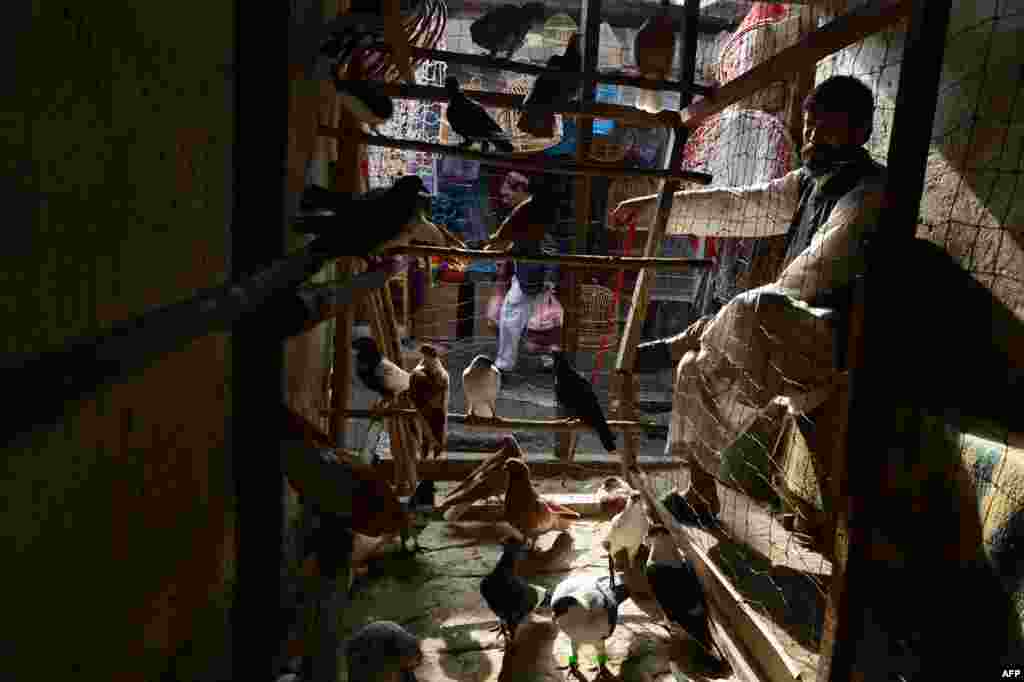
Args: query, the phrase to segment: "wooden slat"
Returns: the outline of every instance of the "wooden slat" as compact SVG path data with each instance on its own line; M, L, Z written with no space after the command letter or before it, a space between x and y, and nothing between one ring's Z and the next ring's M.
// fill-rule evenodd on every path
M709 259L696 259L586 255L539 255L526 257L514 256L515 260L523 262L544 263L600 269L636 269L649 268L671 270L706 269L714 262ZM506 253L497 251L484 251L422 245L410 245L393 248L387 252L391 254L434 255L473 260L505 260L513 257Z
M548 455L542 459L540 455L529 453L528 458L531 476L537 479L562 477L567 474L580 476L607 475L615 475L620 473L620 463L615 457L596 458L586 455L580 455L571 463L560 461ZM483 455L477 457L470 453L446 453L444 459L417 461L419 480L462 481L468 476L481 464ZM676 460L665 460L643 462L644 470L653 472L678 470L680 463ZM385 481L394 477L394 460L390 458L383 458L374 467Z
M702 122L732 105L758 92L771 83L788 80L793 72L797 71L861 40L909 16L912 4L911 0L871 0L853 11L837 18L820 28L806 35L799 41L717 89L713 96L701 100L688 106L681 114L682 123L692 130Z
M478 152L451 145L429 143L412 140L404 140L363 133L359 140L367 145L420 151L483 161L492 166L534 173L543 172L562 175L594 177L636 177L673 178L677 180L706 184L710 181L710 174L690 171L632 168L624 168L594 163L567 165L559 165L546 158L535 161L516 160L505 155ZM321 126L318 131L321 136L342 139L345 133L337 129Z
M540 431L563 432L584 431L592 428L578 420L567 421L559 420L539 420L504 418L491 419L481 418L468 418L464 413L449 413L448 417L449 423L460 424L471 430L496 431ZM381 408L372 410L360 410L350 409L345 411L345 417L352 419L369 419L375 417L399 417L412 418L417 414L414 409L402 408ZM607 422L611 430L625 430L642 431L649 427L644 422L611 420Z
M354 310L353 306L345 306L336 319L334 334L333 373L331 379L331 395L330 406L334 411L330 419L329 435L331 443L338 447L346 447L346 422L343 412L348 408L351 397L352 367L351 347ZM337 262L337 272L340 278L354 274L354 258L342 258Z

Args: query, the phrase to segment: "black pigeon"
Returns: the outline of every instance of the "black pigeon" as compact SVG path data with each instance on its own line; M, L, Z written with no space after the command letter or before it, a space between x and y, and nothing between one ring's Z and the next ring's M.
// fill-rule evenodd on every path
M429 523L429 515L434 510L435 490L435 481L427 479L419 481L412 496L407 499L399 499L407 513L411 515L411 521L401 529L401 541L403 551L408 551L406 545L409 538L413 538L416 553L422 550L418 542L418 536Z
M716 516L706 509L695 510L693 506L686 501L685 497L676 490L672 490L662 498L661 502L680 524L704 528L709 528L716 524Z
M480 591L486 603L501 621L496 629L503 635L507 648L512 645L517 627L536 608L550 604L550 593L547 589L529 584L522 578L514 574L515 563L527 553L525 545L514 538L504 541L502 554L493 571L481 580Z
M307 206L315 205L322 209L332 211L334 215L301 215L296 217L294 229L301 233L327 237L338 256L345 255L358 256L365 259L379 251L387 250L391 243L408 235L418 222L427 221L425 213L429 210L430 198L420 177L411 174L400 178L389 188L378 188L362 194L335 193L330 199L322 188L311 192L308 188L303 199Z
M383 400L390 401L409 388L410 374L387 358L383 356L375 340L371 337L361 337L352 342L353 347L356 351L356 373L366 388L380 395Z
M542 2L529 2L520 7L508 3L492 10L472 23L470 29L471 38L476 45L488 51L492 58L497 58L498 53L504 53L505 58L509 58L522 47L531 28L544 20L546 10Z
M518 120L517 127L521 131L537 137L552 137L555 133L555 110L568 104L575 99L578 91L578 83L561 79L556 76L548 74L540 74L535 80L524 104L524 111ZM582 65L578 34L573 34L563 54L552 56L547 63L547 69L563 73L580 72Z
M593 387L587 379L574 369L562 351L553 352L555 363L555 395L558 403L569 417L578 418L595 430L606 450L613 453L616 449L616 438L610 429Z
M700 644L711 658L716 659L715 666L720 670L728 666L717 647L711 633L707 600L700 582L692 566L681 559L669 532L664 526L654 525L648 532L647 541L652 548L645 570L645 575L657 602L669 621L681 627L696 641ZM719 652L717 659L714 652Z
M474 142L481 142L481 151L486 152L491 144L503 152L510 153L514 151L514 147L508 140L506 134L481 106L464 95L456 78L449 76L444 83L449 96L449 102L446 113L446 117L453 130L463 138L462 147L468 146Z

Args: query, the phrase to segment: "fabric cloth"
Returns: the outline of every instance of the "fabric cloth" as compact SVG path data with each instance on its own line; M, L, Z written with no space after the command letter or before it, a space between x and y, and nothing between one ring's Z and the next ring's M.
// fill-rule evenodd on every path
M757 187L697 191L698 201L688 206L692 192L674 201L673 209L707 227L729 207L750 214L751 204L773 230L779 224L781 208L790 208L787 255L777 282L737 295L710 319L704 317L678 336L666 340L676 366L676 379L666 452L697 460L708 472L717 473L722 454L776 397L788 398L807 409L814 409L805 398L819 394L836 379L830 306L839 305L855 277L864 271L860 243L865 231L875 226L885 180L884 169L865 154L855 163L848 164L832 175L815 179L803 168ZM648 359L656 362L659 351L652 350ZM749 201L737 206L737 196Z
M501 371L513 370L517 363L520 343L529 321L543 296L543 290L531 295L524 292L519 280L518 275L514 275L502 305L498 328L498 350L494 365Z

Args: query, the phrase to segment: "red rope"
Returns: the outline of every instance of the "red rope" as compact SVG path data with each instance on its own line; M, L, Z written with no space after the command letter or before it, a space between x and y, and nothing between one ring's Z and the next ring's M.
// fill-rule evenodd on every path
M621 298L621 292L624 285L624 276L625 270L619 270L615 289L612 309L609 315L608 331L602 336L601 346L596 355L594 368L591 377L591 384L596 383L597 375L603 364L603 356L607 352L610 339L617 323L617 314ZM627 218L629 227L623 250L623 255L630 255L638 221L638 212L634 212Z

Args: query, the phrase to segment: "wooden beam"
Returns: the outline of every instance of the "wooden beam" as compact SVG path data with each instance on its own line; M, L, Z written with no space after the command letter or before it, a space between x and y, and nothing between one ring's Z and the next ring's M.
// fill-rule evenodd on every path
M790 80L792 74L893 24L907 17L911 11L912 0L870 0L854 10L831 21L824 26L806 35L795 44L749 70L717 89L713 96L701 100L688 106L681 114L681 123L692 130L702 122L732 105L758 92L774 82Z
M797 71L796 76L789 85L789 90L785 114L785 122L798 152L803 144L803 114L802 105L805 98L814 89L815 71L812 65L807 68Z
M614 28L638 28L648 19L666 14L681 23L683 15L681 7L674 4L664 9L659 2L646 2L634 0L619 0L602 10L602 19ZM484 15L487 11L503 4L503 0L447 0L448 17L475 18ZM722 31L732 31L737 28L742 17L710 16L702 13L698 27L698 32L706 34L716 34ZM549 17L557 12L569 15L578 25L582 25L581 4L578 0L546 0L545 5Z
M829 596L817 682L844 682L863 677L857 647L863 626L863 609L871 604L871 575L878 575L878 568L872 566L873 540L869 509L878 504L879 482L886 479L886 466L899 466L892 453L879 453L877 443L899 442L899 436L886 429L879 433L879 425L893 424L886 416L902 406L889 402L890 363L887 336L890 328L886 287L896 279L885 258L892 245L915 237L936 108L951 7L950 0L914 0L908 29L896 100L893 130L888 152L888 175L879 225L886 225L884 241L870 234L864 241L866 275L857 281L849 331L850 398L845 447L835 448L846 455L833 464L833 489L837 503L836 515L837 537L847 542L836 542L833 580ZM887 504L909 505L910 500L901 500Z
M653 488L645 472L637 468L626 472L627 481L643 495L654 514L669 531L686 561L693 566L709 600L709 606L713 617L724 629L737 636L734 641L740 645L745 663L757 671L759 679L769 682L793 682L798 679L800 670L768 628L761 617L755 612L722 572L694 542L689 529L679 524L671 514L653 494Z
M434 255L473 260L505 260L512 258L518 261L534 263L544 263L600 269L633 269L650 268L677 271L675 270L702 269L710 267L714 262L709 259L695 259L583 255L542 255L523 257L508 254L502 251L486 251L422 245L407 245L388 250L388 254Z
M528 457L531 476L536 479L561 477L565 475L587 477L597 474L619 474L621 465L616 458L598 458L583 454L570 463L558 460L549 454L542 455L531 453ZM417 461L418 472L420 480L453 481L462 481L476 469L487 455L478 456L474 453L446 453L444 459ZM676 471L680 466L679 460L666 460L641 463L646 471ZM394 458L383 458L374 466L386 480L394 477Z
M568 432L588 430L592 428L576 418L570 421L560 420L539 420L504 418L489 419L485 418L473 418L461 413L448 413L449 423L460 424L471 430L496 431L535 431ZM345 417L353 419L368 419L376 417L400 417L411 418L417 415L416 410L404 408L382 408L371 410L360 410L350 409L345 411ZM611 429L641 431L647 430L650 426L642 422L609 420L608 424Z
M330 416L329 431L330 442L336 447L346 447L346 421L342 412L348 408L351 396L352 364L351 346L354 306L345 306L337 313L334 333L333 370L331 376L331 393L330 406L335 412ZM354 258L341 258L336 264L337 272L340 277L354 274Z
M596 163L568 165L557 165L548 158L540 158L536 161L522 161L503 155L478 152L451 145L434 144L411 140L403 140L364 133L360 139L369 146L379 146L420 151L483 161L492 166L534 173L546 172L554 174L575 176L628 177L652 177L659 178L670 177L675 179L703 184L710 182L710 175L692 171L628 168L615 167ZM321 126L318 131L321 136L340 138L341 134L337 129Z

